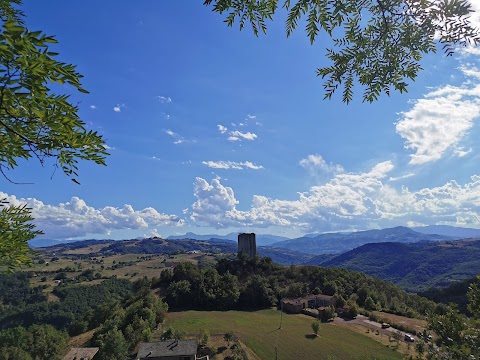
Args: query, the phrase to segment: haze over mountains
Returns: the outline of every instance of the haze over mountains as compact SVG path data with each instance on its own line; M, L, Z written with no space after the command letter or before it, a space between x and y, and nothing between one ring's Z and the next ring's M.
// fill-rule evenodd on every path
M428 241L443 241L448 240L480 237L480 229L464 228L441 225L432 225L434 226L417 227L413 228L401 227L390 228L378 230L370 230L354 232L342 232L318 234L307 234L302 237L291 239L286 237L269 234L257 234L256 238L258 246L268 246L293 250L315 255L322 254L333 254L345 252L367 243L386 242L405 242ZM234 232L224 235L211 234L207 235L201 235L189 232L184 235L169 236L167 239L172 240L180 240L184 239L197 240L209 240L214 239L236 241L238 233ZM62 243L78 241L80 240L46 239L39 238L29 241L30 247L43 247L56 245Z
M216 239L237 241L238 232L233 232L226 235L214 235L216 234L208 235L201 235L189 232L184 235L180 235L170 236L166 239L173 240L191 239L200 240L205 240ZM289 240L289 238L281 236L274 235L268 234L256 234L256 239L257 245L262 246L270 245L274 243L286 240Z
M422 241L440 241L451 240L452 237L442 235L430 234L423 234L406 227L396 227L387 229L363 231L348 233L331 233L321 234L314 237L308 236L284 241L272 244L271 247L277 247L314 254L336 254L351 250L368 243L394 242L407 243Z

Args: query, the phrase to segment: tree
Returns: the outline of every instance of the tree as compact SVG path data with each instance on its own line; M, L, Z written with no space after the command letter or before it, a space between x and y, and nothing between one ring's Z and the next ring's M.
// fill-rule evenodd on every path
M291 35L304 17L306 21L306 32L312 44L321 32L331 38L331 47L326 49L326 57L330 60L331 65L317 69L317 75L327 79L324 84L325 98L331 98L339 87L343 87L342 101L349 103L352 99L354 83L358 83L364 87L363 101L372 102L383 93L389 94L392 89L402 93L407 91L408 81L414 80L421 69L420 61L425 54L436 52L436 44L439 42L447 56L451 55L455 45L479 44L480 40L479 31L470 23L469 16L473 10L470 3L464 0L312 0L204 0L204 5L213 7L213 11L226 15L225 22L232 27L237 20L241 31L249 22L256 37L260 32L267 33L267 20L272 20L280 5L288 12L285 25L287 37Z
M100 349L96 356L99 360L126 360L128 357L128 345L121 331L115 326L109 330L105 333L99 336L96 344L100 347Z
M226 343L227 343L227 347L231 346L230 345L230 342L235 340L235 336L233 332L226 332L223 337Z
M316 321L312 322L311 327L316 337L317 336L318 338L318 334L320 327L320 322L318 320L314 320Z
M13 182L5 173L15 168L19 159L36 158L43 166L48 158L54 160L56 168L60 168L73 182L78 183L78 161L83 160L91 161L105 166L105 158L108 154L103 138L95 132L86 130L84 123L78 115L79 108L69 100L69 93L57 93L55 89L65 89L55 84L68 85L72 90L87 93L80 83L82 75L77 72L74 65L64 63L56 60L58 54L50 49L50 45L58 43L54 37L45 35L40 31L31 31L23 25L24 14L17 7L22 4L20 0L0 0L0 135L0 171L7 180ZM30 263L29 250L26 242L41 233L31 225L32 218L29 209L25 205L9 204L4 199L0 205L0 266L12 269Z

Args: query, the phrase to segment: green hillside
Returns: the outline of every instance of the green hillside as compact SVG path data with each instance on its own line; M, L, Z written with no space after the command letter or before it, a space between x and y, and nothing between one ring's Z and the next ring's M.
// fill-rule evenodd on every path
M275 348L277 348L278 359L301 359L305 360L322 359L403 359L401 354L364 335L333 324L321 324L318 338L308 336L312 334L311 324L313 319L305 315L283 315L281 331L279 330L280 310L267 309L253 312L229 311L224 312L214 311L189 311L169 313L166 321L166 325L185 332L191 336L199 334L201 330L206 330L211 334L221 334L231 331L255 353L261 360L268 360L275 359Z
M480 240L464 240L455 242L416 244L384 243L368 244L355 249L326 262L322 262L322 266L333 267L339 267L362 272L393 282L400 287L410 292L424 291L429 288L447 286L451 283L473 277L480 272ZM309 263L314 263L314 258Z

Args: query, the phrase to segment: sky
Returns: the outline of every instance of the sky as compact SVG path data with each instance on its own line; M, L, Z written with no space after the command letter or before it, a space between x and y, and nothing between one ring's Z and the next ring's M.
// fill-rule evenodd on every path
M406 94L384 95L373 104L361 103L362 87L355 88L355 100L347 106L338 95L324 101L322 80L316 76L316 69L329 64L324 56L327 39L320 36L312 46L302 28L286 39L284 27L284 14L280 13L269 26L267 34L255 37L250 30L226 27L222 17L198 1L84 1L80 2L24 0L26 23L30 30L41 30L60 41L54 48L59 60L77 65L89 94L72 93L72 101L79 104L80 115L89 128L103 134L110 153L106 167L84 162L79 165L79 186L47 162L42 168L35 160L23 161L7 175L14 181L33 184L15 185L0 177L0 198L6 198L12 203L26 203L31 207L37 227L50 239L126 239L139 237L179 235L187 232L222 235L231 232L253 232L295 237L308 233L363 230L399 226L416 226L438 224L480 228L480 48L461 49L448 59L441 51L422 60L423 70ZM480 26L480 0L472 3L478 11L473 18Z

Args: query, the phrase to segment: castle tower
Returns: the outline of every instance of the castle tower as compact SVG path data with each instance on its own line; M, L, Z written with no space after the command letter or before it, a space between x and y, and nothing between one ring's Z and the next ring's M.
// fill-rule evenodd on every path
M238 236L238 253L244 252L245 253L250 257L252 258L256 256L256 237L255 233L240 233Z

